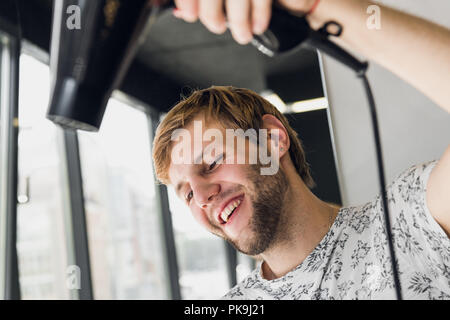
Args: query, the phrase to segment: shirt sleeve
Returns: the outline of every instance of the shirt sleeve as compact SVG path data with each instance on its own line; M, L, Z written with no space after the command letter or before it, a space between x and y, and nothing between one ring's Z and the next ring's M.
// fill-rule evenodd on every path
M406 255L417 255L422 256L428 260L437 260L441 263L450 264L450 240L442 228L433 217L427 206L426 197L427 183L431 172L437 163L437 160L435 160L413 166L400 174L388 188L388 198L391 215L391 221L396 247Z

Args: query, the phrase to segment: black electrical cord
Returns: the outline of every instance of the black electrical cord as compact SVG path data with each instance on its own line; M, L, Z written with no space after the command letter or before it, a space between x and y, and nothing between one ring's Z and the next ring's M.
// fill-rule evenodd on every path
M342 32L342 26L333 20L325 24L319 31L310 30L308 37L304 42L311 47L319 50L331 56L356 72L357 76L362 80L368 102L376 151L377 169L381 191L382 207L386 228L386 232L389 250L396 296L397 300L402 300L402 295L396 256L393 243L387 195L381 144L376 108L374 97L368 80L366 74L368 67L368 63L359 61L347 52L328 39L328 36L339 36ZM339 29L334 33L327 32L328 27L333 25Z
M387 237L391 260L394 281L397 300L402 300L401 284L399 278L399 273L396 262L397 261L393 243L393 239L391 229L390 217L388 203L385 180L383 160L379 128L374 97L365 71L357 75L361 80L363 84L368 102L369 106L376 151L378 174L381 191L382 206L386 227Z
M329 36L340 36L343 30L342 26L337 22L333 21L328 21L323 27L316 31L309 29L304 43L329 55L356 72L357 75L362 81L368 102L376 151L377 169L379 180L382 204L382 208L386 227L386 232L391 263L395 290L397 300L402 300L402 295L396 256L394 249L390 218L387 195L382 152L380 135L375 102L373 94L366 74L368 67L368 62L361 62L333 42L328 39ZM333 32L328 31L330 28L334 28ZM307 24L306 19L302 23Z

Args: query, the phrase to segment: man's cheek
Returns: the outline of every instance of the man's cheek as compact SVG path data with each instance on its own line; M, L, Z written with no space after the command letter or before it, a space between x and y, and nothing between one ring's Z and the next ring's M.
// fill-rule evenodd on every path
M210 229L211 224L206 215L203 211L199 210L193 210L192 213L195 220L203 227L207 229Z
M222 166L221 170L219 171L217 176L217 180L224 181L228 181L234 184L241 184L244 177L245 180L245 176L244 173L246 169L246 166L241 164L229 164L223 163Z

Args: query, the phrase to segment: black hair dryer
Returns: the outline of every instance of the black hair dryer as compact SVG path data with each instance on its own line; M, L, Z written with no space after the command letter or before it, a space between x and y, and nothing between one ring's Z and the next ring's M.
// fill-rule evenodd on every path
M64 127L92 131L98 131L110 96L113 90L117 88L124 76L134 56L145 30L151 23L151 13L159 7L157 1L141 0L54 0L51 52L52 90L47 118Z

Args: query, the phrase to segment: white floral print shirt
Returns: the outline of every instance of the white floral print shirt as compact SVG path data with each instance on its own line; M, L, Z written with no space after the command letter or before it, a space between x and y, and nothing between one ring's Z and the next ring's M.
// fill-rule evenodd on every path
M396 299L381 199L378 195L374 200L361 206L341 208L331 228L318 245L302 263L283 277L273 280L266 280L261 277L261 263L255 270L223 297L225 299L390 299ZM399 175L387 188L392 231L400 276L401 287L404 299L450 299L450 239L431 215L426 204L426 187L429 175L437 161L432 161L422 164L413 166Z

